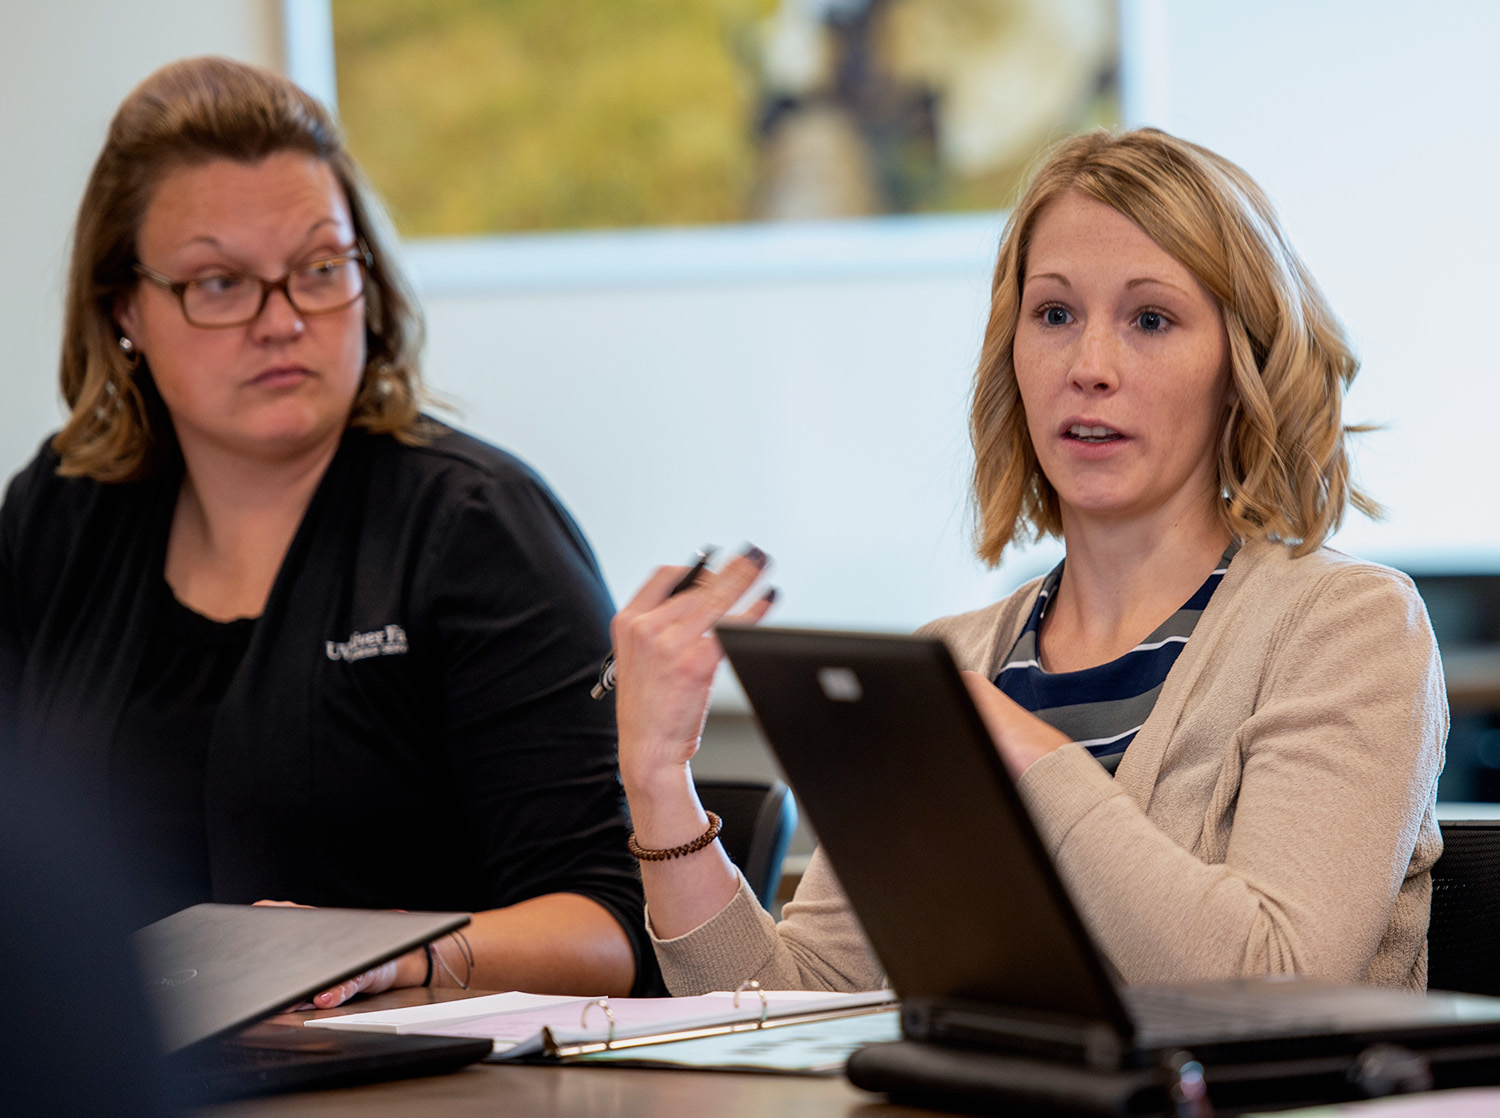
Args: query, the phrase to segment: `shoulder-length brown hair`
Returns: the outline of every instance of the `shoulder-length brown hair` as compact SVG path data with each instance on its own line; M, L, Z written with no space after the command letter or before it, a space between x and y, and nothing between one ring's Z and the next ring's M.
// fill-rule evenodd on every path
M1053 200L1076 191L1124 214L1198 278L1219 302L1228 336L1233 397L1218 443L1216 467L1224 523L1238 537L1282 541L1300 555L1316 548L1338 527L1350 502L1368 515L1380 516L1380 506L1351 484L1346 435L1369 429L1342 424L1341 399L1359 367L1346 336L1318 287L1288 242L1268 199L1243 170L1213 152L1154 129L1117 133L1098 131L1063 141L1041 162L1002 233L990 314L974 388L970 426L976 460L973 479L978 555L992 566L1018 534L1061 535L1058 495L1041 470L1029 436L1012 360L1029 244L1038 216Z
M394 241L380 203L343 146L341 135L324 107L288 79L264 69L221 58L183 60L156 71L128 95L116 113L86 187L77 218L69 270L60 374L62 394L72 412L52 444L61 457L60 473L108 482L132 481L152 476L177 457L176 441L169 418L144 362L136 363L120 348L115 313L121 297L136 283L136 236L156 187L169 170L222 158L250 164L286 150L314 155L331 169L347 196L355 233L373 255L365 298L367 360L349 422L411 442L421 441L423 388L418 363L422 332L420 313L391 251Z

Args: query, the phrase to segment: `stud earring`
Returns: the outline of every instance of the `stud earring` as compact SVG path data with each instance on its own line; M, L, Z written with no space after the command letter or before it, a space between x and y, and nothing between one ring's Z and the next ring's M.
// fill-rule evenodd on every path
M118 340L119 347L128 355L134 353L135 349L134 343L127 336L121 336Z
M118 344L125 357L128 367L132 372L139 367L141 360L141 354L131 339L123 335L118 338Z

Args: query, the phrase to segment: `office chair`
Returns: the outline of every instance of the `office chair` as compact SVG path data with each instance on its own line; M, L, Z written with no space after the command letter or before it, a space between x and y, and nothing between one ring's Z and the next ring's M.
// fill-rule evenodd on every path
M1500 925L1500 821L1464 821L1441 821L1444 851L1432 869L1433 882L1428 940L1428 988L1500 996L1500 943L1495 934Z
M783 859L797 824L797 812L793 795L783 782L697 779L695 783L701 803L721 817L723 824L719 838L728 856L742 872L761 904L769 910L774 903L782 872Z

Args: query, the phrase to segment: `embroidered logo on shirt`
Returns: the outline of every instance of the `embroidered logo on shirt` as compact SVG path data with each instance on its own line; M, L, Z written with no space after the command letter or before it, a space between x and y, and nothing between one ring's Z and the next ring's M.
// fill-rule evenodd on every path
M326 655L330 660L351 662L374 656L404 654L408 652L407 634L399 624L388 624L384 628L367 632L353 632L345 642L325 641Z

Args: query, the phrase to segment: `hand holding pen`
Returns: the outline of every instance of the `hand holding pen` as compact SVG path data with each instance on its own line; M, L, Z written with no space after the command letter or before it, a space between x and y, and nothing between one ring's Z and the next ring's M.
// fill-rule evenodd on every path
M680 592L686 572L682 567L659 569L615 618L611 627L619 674L616 706L619 772L629 806L635 849L662 852L689 845L694 852L685 857L640 861L642 882L651 901L653 926L665 919L676 935L700 924L726 904L738 889L739 877L719 843L712 841L711 822L696 794L691 763L699 748L716 669L724 654L714 628L724 621L751 625L766 615L776 595L773 589L761 587L769 558L758 548L748 547L715 570L699 570L688 592Z
M774 589L756 593L769 559L759 548L748 547L715 570L699 568L687 592L681 589L689 570L682 567L660 568L615 618L611 627L618 674L617 720L619 731L621 773L628 794L638 782L679 782L686 763L696 751L721 650L713 630L722 620L753 624L767 613L775 597Z
M707 545L696 552L696 561L668 593L668 598L674 597L691 588L705 569L710 558L718 550L713 545ZM615 688L616 674L615 652L612 648L603 661L598 680L591 690L591 697L597 701Z

